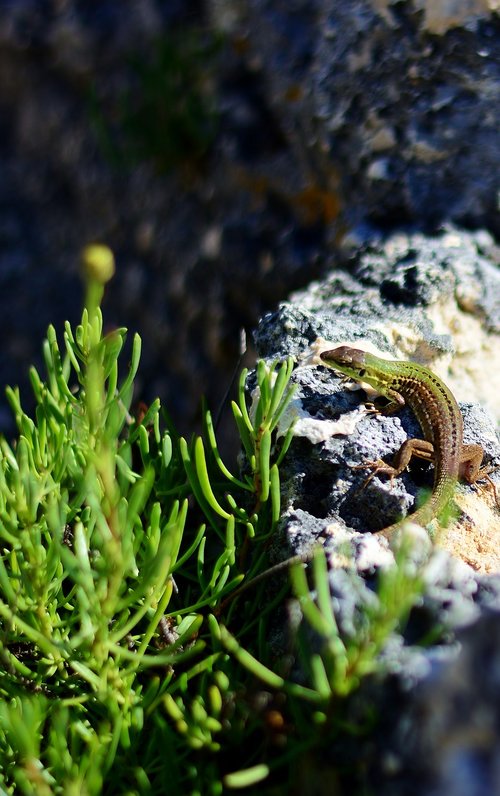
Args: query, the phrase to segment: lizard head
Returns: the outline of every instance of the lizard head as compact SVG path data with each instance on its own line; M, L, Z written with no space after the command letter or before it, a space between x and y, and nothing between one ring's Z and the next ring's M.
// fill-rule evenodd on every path
M355 380L362 381L366 376L367 367L366 358L366 352L346 346L339 346L341 347L321 352L320 357L325 365Z

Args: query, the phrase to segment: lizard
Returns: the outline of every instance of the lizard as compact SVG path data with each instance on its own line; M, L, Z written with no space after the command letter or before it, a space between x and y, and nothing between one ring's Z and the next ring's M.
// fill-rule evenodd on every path
M429 499L410 516L412 521L425 527L444 513L452 498L459 477L471 484L482 478L488 479L497 498L495 486L489 475L493 468L482 465L484 450L480 444L464 444L462 415L456 400L447 385L427 367L410 361L388 360L349 346L341 346L334 349L323 351L319 354L322 364L359 383L367 383L390 402L379 411L391 413L407 405L412 409L422 429L423 439L412 438L405 441L396 455L393 466L380 459L364 462L359 467L373 470L364 485L377 474L389 475L391 481L405 469L413 456L434 462L434 485ZM375 533L390 539L401 526L402 519Z
M390 401L381 411L390 413L408 405L413 411L423 431L424 439L411 438L404 442L391 465L380 459L373 462L365 462L358 467L373 469L365 484L378 473L387 475L392 479L404 471L413 456L434 462L434 485L430 499L411 515L412 522L426 526L441 515L451 501L458 479L462 478L471 484L484 477L489 480L498 503L495 485L489 476L493 468L481 466L485 450L478 444L464 444L462 415L455 398L443 381L427 367L410 361L387 360L364 351L347 346L318 352L320 363L361 384L368 384ZM220 614L233 599L262 581L296 564L308 564L315 553L310 551L303 554L297 554L276 564L240 586L223 601L215 613ZM389 539L402 527L403 519L375 533Z

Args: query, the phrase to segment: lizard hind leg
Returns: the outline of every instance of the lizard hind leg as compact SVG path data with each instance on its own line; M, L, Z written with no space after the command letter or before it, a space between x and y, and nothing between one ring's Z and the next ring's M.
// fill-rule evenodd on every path
M491 473L492 473L500 469L500 465L492 466L487 465L487 466L481 468L476 478L471 481L466 478L467 481L475 486L479 492L483 492L487 490L492 492L493 494L494 501L499 508L500 506L500 497L497 486L491 477ZM480 480L484 480L487 484L482 485L477 482Z
M395 477L398 474L394 468L381 459L371 461L367 461L359 464L352 467L353 470L371 469L372 471L363 482L361 485L360 490L364 489L372 480L376 476L382 474L389 476L391 488Z
M432 443L426 440L414 438L405 441L397 452L394 458L394 462L393 466L380 459L373 461L368 461L354 467L353 469L371 469L372 471L361 487L364 488L372 479L376 475L385 475L389 477L392 485L394 478L402 473L406 468L410 462L412 457L415 456L426 461L433 461L434 457L434 449Z
M462 450L459 477L471 484L477 485L477 481L484 479L487 483L488 487L492 490L496 504L500 507L500 500L496 484L491 477L491 473L500 469L500 465L487 465L481 466L484 453L483 448L477 444L463 445Z
M493 493L494 499L497 506L500 507L500 498L498 493L497 486L489 474L491 473L499 469L500 469L500 464L491 469L487 472L483 472L480 477L486 480L489 487Z

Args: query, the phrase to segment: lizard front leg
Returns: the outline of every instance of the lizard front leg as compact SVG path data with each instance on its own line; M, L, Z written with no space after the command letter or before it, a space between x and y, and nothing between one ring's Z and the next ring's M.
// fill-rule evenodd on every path
M394 464L391 465L381 459L374 461L368 461L356 466L354 469L361 469L366 468L373 470L362 486L366 486L375 475L383 474L388 476L392 484L393 479L405 470L413 456L420 458L426 461L433 461L434 457L434 448L432 443L426 440L417 438L412 438L403 443L394 458Z

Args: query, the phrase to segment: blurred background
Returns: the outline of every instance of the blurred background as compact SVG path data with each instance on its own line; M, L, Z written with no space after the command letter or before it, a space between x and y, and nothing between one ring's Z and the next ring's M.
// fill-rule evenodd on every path
M77 324L83 299L78 266L80 249L93 240L108 244L116 254L117 272L106 293L104 308L106 327L125 326L143 338L137 397L147 401L159 396L183 434L197 423L201 394L215 410L224 396L238 358L241 328L250 331L264 312L344 259L346 251L402 225L433 229L446 220L497 231L499 43L498 16L484 3L476 14L471 3L389 3L383 10L365 0L129 0L1 0L0 13L0 385L19 385L29 407L28 367L41 364L41 343L50 322L61 336L64 319ZM13 423L2 391L0 399L0 431L12 433Z
M264 311L318 273L325 214L336 215L336 207L326 208L313 196L292 195L273 165L281 159L280 173L294 168L286 137L262 92L262 71L250 55L246 40L233 27L241 21L216 3L211 8L201 0L99 0L95 2L19 0L0 4L0 280L0 384L19 384L29 406L28 365L40 365L42 340L50 322L60 334L66 319L77 324L83 299L78 266L80 248L92 241L102 241L114 249L117 273L107 289L104 308L106 326L123 326L142 335L143 351L137 396L147 401L159 395L183 433L194 427L202 393L214 408L222 400L237 360L241 327L250 330ZM2 391L0 429L8 434L13 425ZM275 249L289 253L278 267Z

